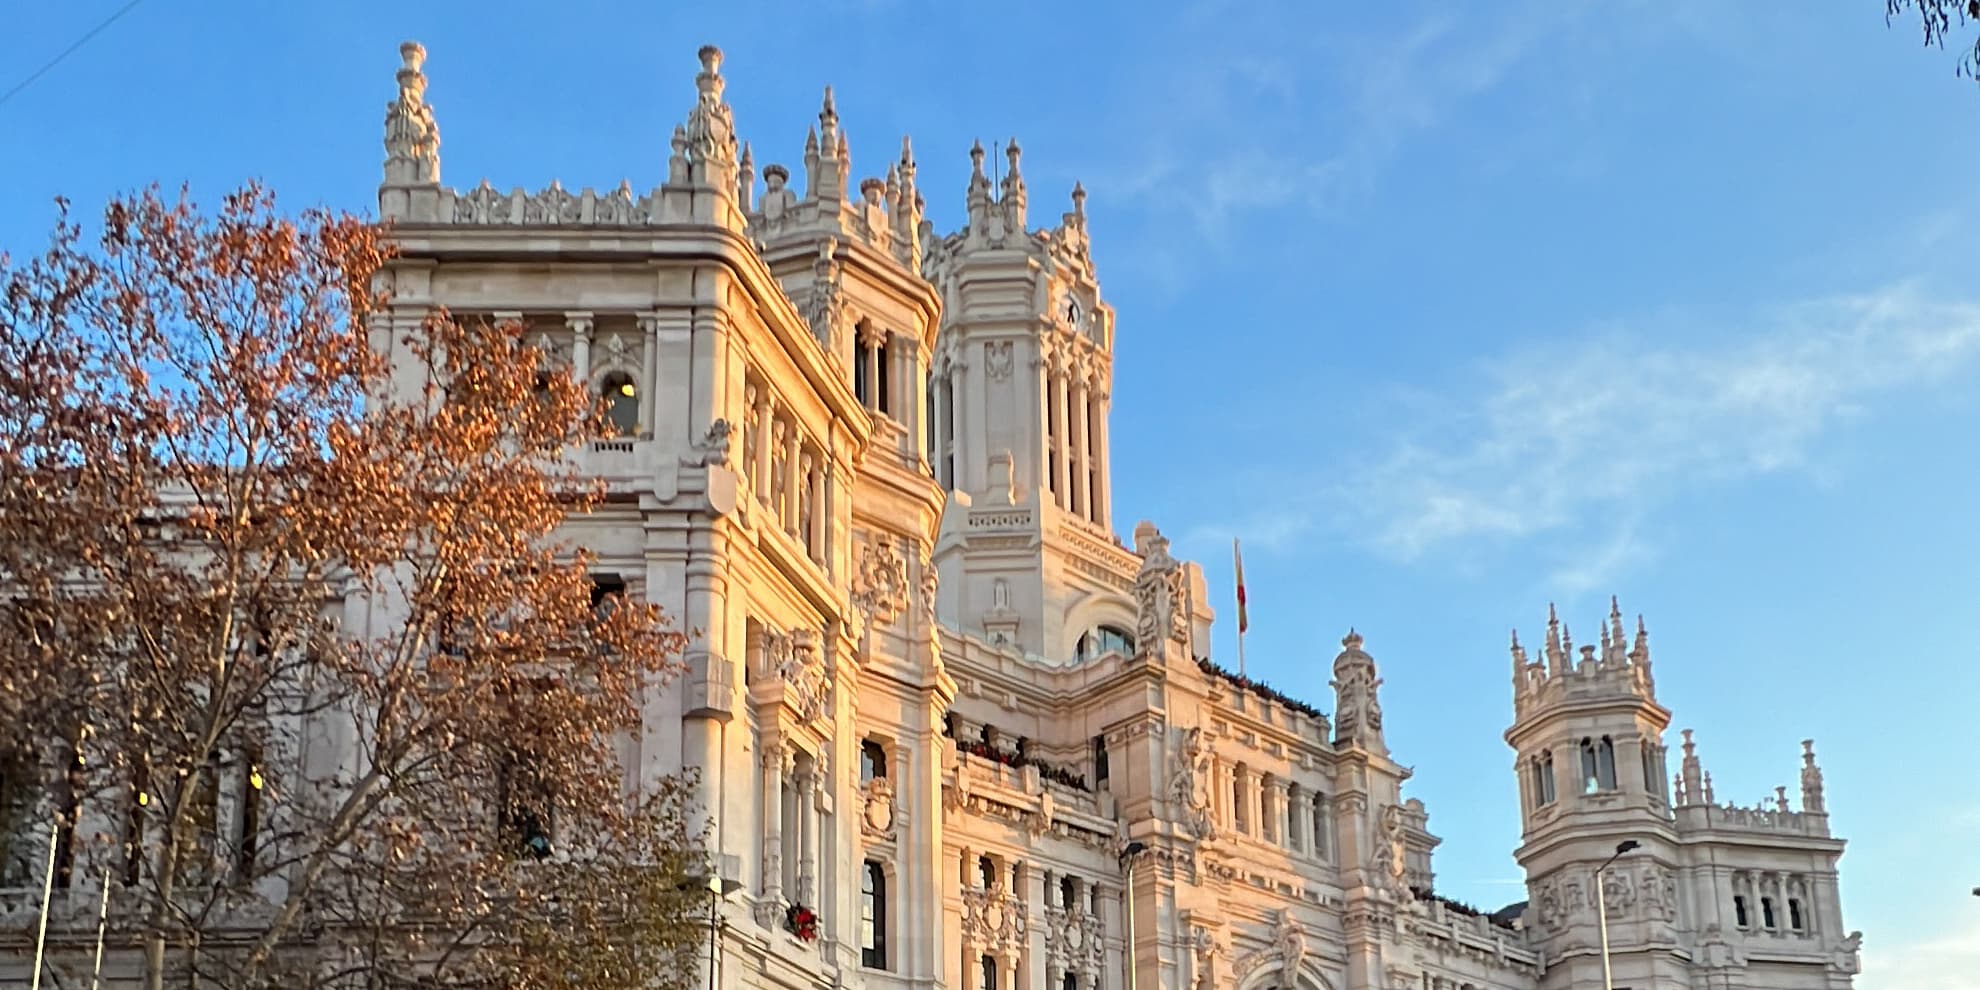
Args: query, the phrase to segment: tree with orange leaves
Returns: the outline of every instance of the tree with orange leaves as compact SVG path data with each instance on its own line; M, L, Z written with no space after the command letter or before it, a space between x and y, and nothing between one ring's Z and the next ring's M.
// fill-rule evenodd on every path
M0 260L0 830L0 881L72 891L51 914L51 965L89 967L100 885L109 884L108 966L140 970L147 986L688 986L707 932L702 843L689 829L684 781L637 779L628 759L646 698L674 671L684 638L656 608L591 581L584 551L557 541L559 526L603 497L564 455L605 425L587 392L506 327L434 317L402 341L373 340L367 327L389 302L372 289L390 243L366 222L320 211L285 218L262 189L247 187L210 215L152 192L112 202L93 246L64 210L48 251L20 265Z

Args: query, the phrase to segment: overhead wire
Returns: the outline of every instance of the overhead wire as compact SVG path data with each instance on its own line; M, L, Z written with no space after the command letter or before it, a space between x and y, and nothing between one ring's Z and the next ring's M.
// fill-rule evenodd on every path
M85 33L73 43L0 96L0 106L4 106L9 100L55 67L143 1L130 0L123 6Z

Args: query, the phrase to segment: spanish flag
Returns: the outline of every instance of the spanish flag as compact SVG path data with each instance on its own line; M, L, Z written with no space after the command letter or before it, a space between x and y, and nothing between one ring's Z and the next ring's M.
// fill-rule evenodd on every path
M1240 635L1248 629L1247 601L1242 564L1241 554L1238 540L1234 539L1233 544L1234 562L1235 566L1238 610L1238 631Z

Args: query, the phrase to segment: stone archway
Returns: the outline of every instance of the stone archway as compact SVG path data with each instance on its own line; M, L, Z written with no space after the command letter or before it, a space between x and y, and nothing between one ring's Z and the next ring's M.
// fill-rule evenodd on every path
M1308 962L1289 971L1281 964L1273 964L1256 970L1240 983L1238 990L1334 990L1333 985Z

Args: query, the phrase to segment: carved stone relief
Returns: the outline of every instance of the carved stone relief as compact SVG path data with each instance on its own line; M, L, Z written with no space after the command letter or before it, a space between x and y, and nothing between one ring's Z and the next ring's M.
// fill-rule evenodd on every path
M813 722L823 714L827 698L825 665L816 647L817 634L806 628L787 634L769 632L764 635L766 673L782 680L801 721Z
M890 624L908 605L909 588L906 561L900 553L892 535L878 532L862 549L853 584L854 603L874 622Z
M992 381L1004 381L1009 379L1013 363L1013 343L1009 341L992 341L985 344L985 369Z

